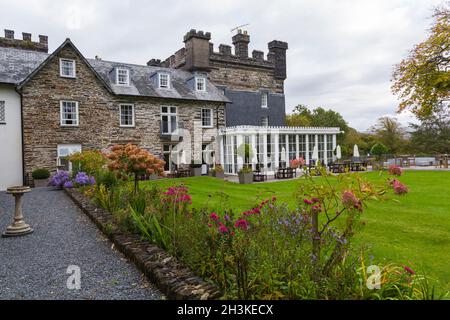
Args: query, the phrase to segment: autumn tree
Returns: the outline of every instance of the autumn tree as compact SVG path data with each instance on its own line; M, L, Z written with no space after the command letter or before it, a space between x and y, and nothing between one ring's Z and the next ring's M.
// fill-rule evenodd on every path
M111 161L108 167L110 170L116 172L118 178L126 180L133 176L135 184L135 192L137 192L139 187L138 183L141 177L145 175L150 175L154 174L159 175L163 175L164 161L154 156L147 151L138 147L138 146L131 144L125 145L116 145L112 147L111 152L107 156Z
M398 111L409 110L415 114L418 118L427 118L441 102L450 99L450 1L442 7L435 9L433 16L434 21L428 39L414 47L410 52L408 57L395 66L392 76L392 92L397 95L400 101Z

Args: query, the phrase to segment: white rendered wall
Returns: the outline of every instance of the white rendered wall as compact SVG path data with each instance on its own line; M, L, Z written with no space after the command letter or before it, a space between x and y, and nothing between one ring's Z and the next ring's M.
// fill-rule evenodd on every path
M5 110L6 124L0 124L0 192L11 186L23 185L22 174L22 153L21 128L20 95L15 91L14 86L0 85L0 101L5 101Z

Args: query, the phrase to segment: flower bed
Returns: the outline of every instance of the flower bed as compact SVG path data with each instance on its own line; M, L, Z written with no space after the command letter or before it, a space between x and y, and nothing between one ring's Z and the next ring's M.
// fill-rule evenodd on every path
M181 293L176 288L183 288L184 292L194 289L203 291L191 291L189 298L218 298L223 291L225 299L405 299L429 298L428 284L423 282L424 278L406 268L393 265L379 266L383 273L383 290L373 291L365 285L371 276L364 261L366 255L352 246L354 236L363 224L359 221L367 202L382 198L389 194L409 192L407 188L397 180L377 186L369 184L358 175L344 174L337 177L336 183L331 183L325 170L319 172L326 183L318 184L316 179L306 175L296 196L298 207L293 211L274 197L261 201L243 212L236 212L222 205L213 212L206 208L191 209L191 197L186 186L174 185L163 191L155 186L143 189L135 182L134 188L130 183L117 181L105 173L95 177L96 185L84 185L76 197L86 196L83 206L91 207L93 202L107 211L90 208L89 213L114 242L134 259L141 268L151 268L145 271L160 287L167 289L172 277L175 284L171 297L179 297ZM161 262L147 264L154 252L163 257L163 263L174 263L183 270L180 263L195 271L196 275L189 276L190 281L194 279L207 279L216 285L208 285L202 281L199 288L178 284L177 272L170 273L170 277L165 277L159 269ZM116 171L117 167L109 165L110 170ZM123 179L123 171L116 175ZM181 278L185 279L187 274L182 274ZM73 195L76 191L67 191Z
M114 219L110 213L92 203L90 199L77 189L67 189L66 187L65 191L78 207L84 212L115 245L117 249L124 254L135 263L138 268L163 292L170 298L174 299L193 300L217 299L223 294L213 285L204 281L183 265L172 256L157 246L142 238L139 234L133 234L110 229L115 225Z

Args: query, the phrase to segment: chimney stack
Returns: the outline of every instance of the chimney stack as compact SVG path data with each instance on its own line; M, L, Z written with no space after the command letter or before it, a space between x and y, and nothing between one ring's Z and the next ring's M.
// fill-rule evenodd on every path
M43 45L48 46L48 36L44 35L39 35L39 43Z
M32 42L32 33L22 32L22 39L15 39L13 30L4 29L5 37L0 37L0 47L6 47L19 49L31 51L36 51L48 53L48 37L43 35L39 35L39 42Z
M191 29L184 37L185 49L185 64L184 68L189 71L209 71L210 69L209 59L210 51L210 46L209 42L211 38L211 32L196 31L195 29Z
M240 29L238 29L238 33L237 34L233 36L232 40L233 44L235 47L235 55L241 58L248 58L248 45L250 41L250 37L247 33L247 31L243 31Z
M4 30L5 36L5 38L8 39L13 40L14 38L14 32L15 31L6 29Z
M27 33L23 32L22 34L23 38L23 41L30 41L31 43L32 39L32 35L31 33Z
M287 76L286 71L286 52L288 48L288 43L276 40L272 40L268 45L269 51L268 56L268 60L274 63L275 67L274 73L276 78L284 80Z

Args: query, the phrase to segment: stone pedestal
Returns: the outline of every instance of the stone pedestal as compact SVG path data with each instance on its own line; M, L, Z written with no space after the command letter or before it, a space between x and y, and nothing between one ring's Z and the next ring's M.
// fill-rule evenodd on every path
M7 193L12 194L15 198L15 212L13 224L8 227L6 231L2 236L4 237L8 237L21 236L32 233L33 229L23 220L22 207L22 197L24 193L30 192L30 187L25 187L20 186L16 187L11 187L7 189Z

